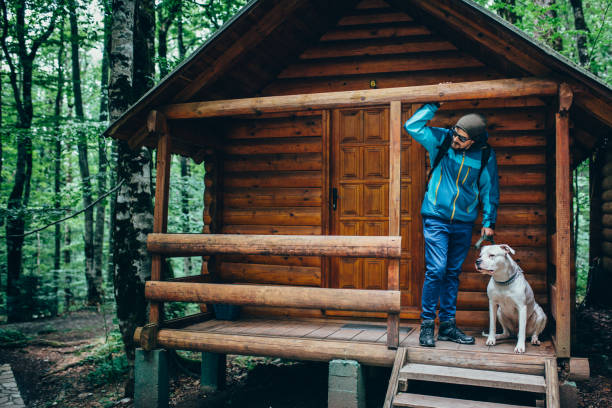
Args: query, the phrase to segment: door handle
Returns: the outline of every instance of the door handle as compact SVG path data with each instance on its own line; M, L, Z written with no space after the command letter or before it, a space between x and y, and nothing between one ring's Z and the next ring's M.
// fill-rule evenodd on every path
M332 188L331 194L332 196L332 209L335 211L337 208L338 192L337 188Z

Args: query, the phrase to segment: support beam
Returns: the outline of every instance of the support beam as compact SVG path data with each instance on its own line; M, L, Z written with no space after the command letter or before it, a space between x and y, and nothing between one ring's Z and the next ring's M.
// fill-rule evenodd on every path
M400 313L400 292L387 290L363 290L261 285L187 283L148 281L145 286L145 297L150 300L159 301L178 301L204 303L225 303L237 305L254 305L276 307L285 307L380 312Z
M219 353L276 357L289 359L327 362L333 359L352 359L366 365L392 367L396 352L388 349L383 343L371 343L337 340L322 340L303 338L287 338L268 336L249 336L246 342L244 334L229 334L167 329L161 329L158 335L158 344L163 347L182 350L207 351ZM544 375L544 364L545 360L544 356L526 354L520 355L500 353L481 353L477 355L471 351L436 348L434 353L431 349L418 346L405 348L410 362L418 364L443 365L476 369L505 371L525 374Z
M170 256L194 256L220 254L243 255L319 256L338 256L361 257L396 258L401 257L401 236L347 236L287 235L253 235L231 234L148 234L147 249L152 253Z
M202 352L201 365L200 389L205 393L209 393L224 389L226 384L226 375L227 355L223 354L207 352Z
M392 101L390 107L390 121L389 168L389 235L394 236L400 236L400 210L401 190L400 186L401 172L401 113L402 105L400 101ZM399 345L399 313L389 313L387 320L387 344L389 348L396 349ZM387 289L393 291L399 291L399 259L389 259L387 263L388 267L387 276L388 280L387 285Z
M389 103L396 101L407 103L465 100L530 96L557 95L558 85L555 81L536 78L520 78L456 83L364 90L265 97L186 103L167 105L161 109L168 119L186 119L283 112L332 108L343 106L363 106Z
M558 377L557 364L556 359L547 359L545 362L545 371L546 393L546 408L560 408L559 389Z
M171 140L166 119L164 115L157 111L151 111L147 120L147 128L149 132L157 135L158 139L157 154L155 201L153 233L163 233L167 232L169 193L171 158ZM161 281L164 258L158 254L153 254L152 261L151 280ZM153 324L159 324L161 317L163 304L153 302L150 306L149 322Z
M559 111L556 115L556 145L555 160L556 166L555 170L556 190L556 238L552 244L555 245L556 287L555 317L556 327L556 333L555 337L557 357L570 357L571 325L571 244L570 218L571 214L571 201L570 184L571 180L569 142L569 109L571 105L573 96L571 88L566 84L561 84L559 91Z

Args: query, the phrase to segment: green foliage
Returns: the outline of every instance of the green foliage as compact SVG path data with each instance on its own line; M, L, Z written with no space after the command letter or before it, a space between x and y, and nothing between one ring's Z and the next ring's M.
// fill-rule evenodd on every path
M116 382L123 379L127 373L129 368L127 358L123 349L123 343L120 332L117 330L110 332L107 341L93 350L92 354L83 360L80 364L87 365L93 365L93 369L86 377L87 382L96 387Z
M34 275L24 275L19 280L17 285L20 292L20 302L17 306L18 313L21 318L20 320L24 321L53 316L57 314L57 305L54 294L52 293L53 287L48 282L44 282L41 277Z
M103 361L97 364L95 369L87 374L87 382L96 387L117 382L123 379L128 371L128 362L125 353L107 360Z
M612 85L612 53L610 53L610 45L612 41L612 3L608 0L583 0L584 16L588 31L575 29L573 9L570 0L553 0L548 2L548 7L542 6L540 2L532 0L516 0L513 7L508 0L474 0L479 4L503 17L503 10L510 10L516 14L518 19L515 25L526 32L537 41L556 49L555 45L561 44L563 46L558 51L564 56L575 63L580 65L577 47L577 34L585 34L587 38L588 62L584 67L608 83Z
M0 329L0 348L7 347L20 347L26 345L31 338L17 330L11 329Z
M573 212L574 218L573 223L575 236L576 256L576 273L577 277L576 288L576 300L579 305L586 295L586 289L589 270L590 206L589 183L589 168L590 160L584 160L577 168L574 172L574 185Z

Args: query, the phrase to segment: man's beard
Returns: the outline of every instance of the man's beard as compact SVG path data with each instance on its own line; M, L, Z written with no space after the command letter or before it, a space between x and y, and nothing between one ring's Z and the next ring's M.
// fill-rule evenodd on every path
M467 149L461 147L460 144L456 143L457 142L452 142L450 147L457 151L462 151Z

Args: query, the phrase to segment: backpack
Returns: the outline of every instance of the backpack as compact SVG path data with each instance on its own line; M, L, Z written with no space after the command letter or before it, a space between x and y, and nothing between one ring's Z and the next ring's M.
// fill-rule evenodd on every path
M441 145L438 146L439 149L432 166L427 175L426 188L427 192L429 182L434 170L438 166L442 159L446 154L450 147L452 140L452 136L446 135ZM481 175L484 169L488 162L490 156L491 150L491 146L485 142L482 148L481 163L477 179L479 184Z

